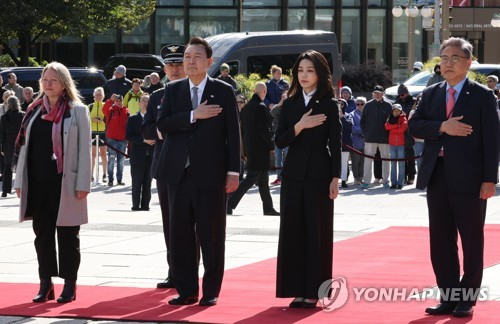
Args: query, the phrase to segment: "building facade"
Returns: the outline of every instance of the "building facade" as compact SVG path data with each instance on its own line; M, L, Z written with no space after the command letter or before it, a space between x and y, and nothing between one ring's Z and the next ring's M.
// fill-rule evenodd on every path
M150 17L131 32L112 31L84 39L72 38L63 38L38 51L47 60L58 60L74 66L88 65L101 66L108 56L121 52L159 53L161 47L168 43L186 43L192 35L204 37L222 33L242 31L270 31L304 29L313 29L331 31L336 33L341 50L342 62L350 64L363 63L372 60L386 64L392 68L395 82L405 80L411 67L407 67L409 38L413 41L412 61L424 61L428 59L433 40L433 30L422 28L422 18L420 14L412 20L411 36L408 29L410 18L403 14L400 18L393 16L391 9L401 1L393 0L260 0L256 1L238 0L158 0L155 11ZM450 0L452 19L449 26L452 36L466 37L475 45L475 55L481 63L500 63L500 52L497 44L500 37L500 28L493 28L490 22L494 13L500 13L500 0ZM434 1L409 0L420 7L426 4L433 5Z

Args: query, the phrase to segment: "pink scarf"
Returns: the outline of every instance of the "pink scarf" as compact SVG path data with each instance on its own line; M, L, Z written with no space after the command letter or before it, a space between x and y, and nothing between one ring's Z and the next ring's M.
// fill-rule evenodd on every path
M48 97L44 95L43 97L30 104L27 110L16 140L13 161L13 165L17 164L18 159L21 146L25 144L26 131L31 119L34 115L37 107L41 106L42 119L53 122L52 131L53 152L53 156L57 164L58 173L62 173L64 160L63 153L62 130L62 121L65 114L70 108L68 99L65 93L63 94L56 103L55 106L51 108L49 102Z

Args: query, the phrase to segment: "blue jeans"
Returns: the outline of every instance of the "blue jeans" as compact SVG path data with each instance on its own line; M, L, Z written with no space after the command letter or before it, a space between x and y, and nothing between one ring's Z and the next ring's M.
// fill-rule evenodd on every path
M114 170L115 158L117 161L117 168L116 177L118 182L122 182L123 170L124 164L124 160L125 156L123 154L119 153L112 148L114 148L119 151L125 153L127 145L127 141L123 140L123 141L114 140L108 138L107 141L110 147L108 147L108 182L114 182Z
M281 174L283 165L288 151L288 147L287 147L283 149L278 148L275 144L274 155L275 153L275 165L278 179L281 180Z
M415 156L419 156L422 154L424 147L424 142L417 142L416 140L414 147ZM416 159L417 167L418 171L420 169L420 165L421 165L422 158L417 158L419 159Z
M391 161L391 181L392 185L398 185L402 186L404 184L405 174L405 161ZM396 146L390 145L390 159L401 159L405 158L405 146Z

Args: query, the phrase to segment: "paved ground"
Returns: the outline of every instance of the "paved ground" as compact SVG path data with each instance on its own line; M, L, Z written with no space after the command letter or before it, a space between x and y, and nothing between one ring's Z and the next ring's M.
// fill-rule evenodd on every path
M167 271L160 213L155 186L150 212L131 212L131 204L129 168L126 164L124 181L126 185L109 188L104 184L95 185L89 199L90 223L81 227L82 260L78 283L84 285L155 287L156 283L164 279ZM376 185L363 191L351 184L348 189L343 189L335 204L335 241L342 240L393 226L427 226L425 193L409 186L397 191L384 189ZM262 216L262 206L257 188L253 187L227 220L226 269L233 268L276 256L278 238L279 216ZM30 222L18 223L18 199L13 195L0 199L0 282L38 282L36 256L33 245L33 235ZM0 323L118 323L111 321L98 321L9 317L0 317ZM486 269L483 284L489 287L490 299L500 300L500 264ZM488 224L500 224L499 187L496 196L489 201L487 219ZM275 208L279 211L279 185L271 188ZM60 278L55 283L63 283ZM271 174L270 181L276 178Z

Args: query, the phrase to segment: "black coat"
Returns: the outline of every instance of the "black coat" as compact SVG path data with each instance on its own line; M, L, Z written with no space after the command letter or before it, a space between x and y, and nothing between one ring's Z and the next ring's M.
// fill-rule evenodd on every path
M342 128L339 116L339 112L337 100L332 97L326 96L321 99L317 98L316 94L312 96L306 108L302 94L295 97L289 97L284 101L277 131L276 130L275 141L278 148L282 148L289 147L281 177L299 181L332 179L334 177L340 178L341 168L341 160ZM324 114L328 117L322 125L309 129L304 129L297 137L295 134L294 125L299 122L303 115L312 108L312 115L319 114Z
M160 154L160 158L156 172L156 179L171 185L176 185L180 183L183 175L187 159L189 155L192 177L197 187L202 190L224 190L228 171L240 173L240 136L237 105L233 89L230 85L222 81L208 77L206 85L200 101L219 105L223 111L215 117L199 120L192 123L190 119L192 109L189 80L184 79L171 82L166 85L164 98L158 115L157 126L160 131L167 134Z
M150 99L148 103L147 112L144 117L142 126L141 127L142 135L144 139L155 139L154 152L151 169L151 176L156 179L155 175L161 150L163 143L163 139L158 138L157 125L156 123L158 115L158 111L161 105L162 100L164 93L164 88L160 88L151 94Z
M141 133L141 127L143 119L139 111L138 113L129 117L127 122L126 131L126 139L131 143L130 154L130 164L137 166L145 166L151 159L153 156L154 146L144 143L144 139ZM148 156L151 157L148 161Z
M244 106L240 114L241 126L241 131L243 143L244 153L247 159L247 169L253 171L267 171L270 167L270 152L274 147L274 143L272 140L272 132L271 130L272 118L269 111L264 102L262 102L258 95L254 94L250 101Z
M428 184L442 146L444 150L444 167L447 187L450 192L467 193L479 193L481 182L488 182L497 183L500 140L499 120L496 107L496 99L492 91L474 81L467 80L464 84L453 109L453 117L463 116L462 122L472 126L473 132L467 136L453 136L439 133L440 126L446 119L446 82L438 83L424 89L420 103L409 121L409 131L412 136L425 139L425 144L416 188L425 189Z
M16 139L24 116L24 112L15 110L8 110L0 119L0 142L1 152L3 152L5 161L11 161L13 155L15 144Z

